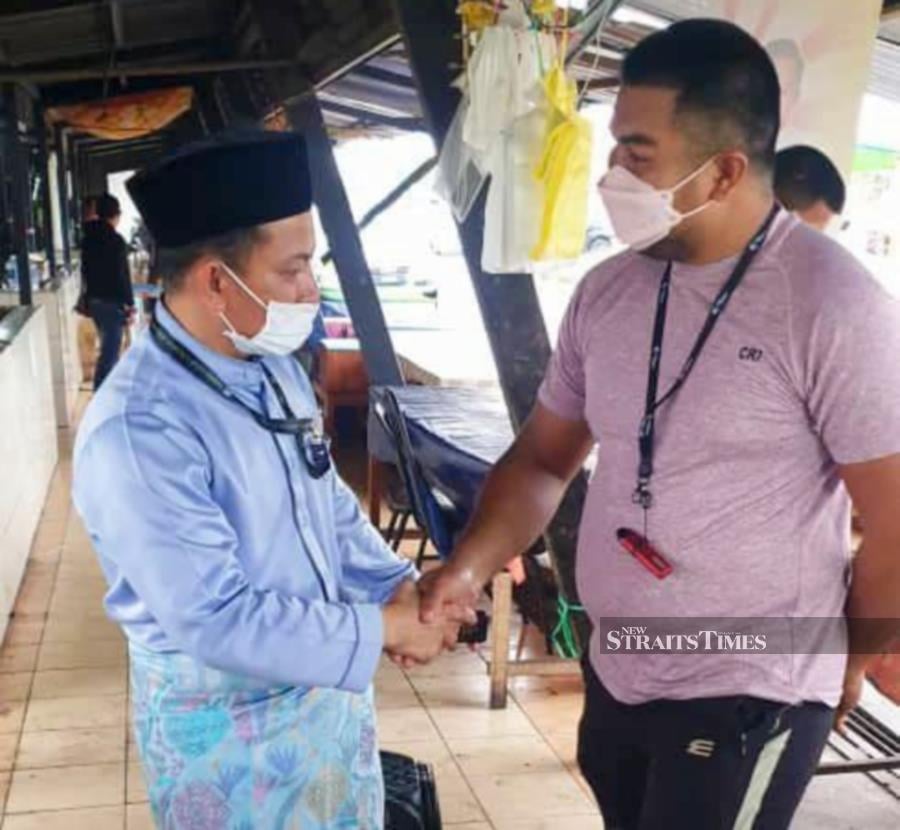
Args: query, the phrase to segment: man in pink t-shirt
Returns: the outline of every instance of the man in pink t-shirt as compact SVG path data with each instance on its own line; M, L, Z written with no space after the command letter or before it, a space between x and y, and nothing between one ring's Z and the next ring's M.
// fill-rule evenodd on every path
M628 55L611 129L617 144L601 189L614 229L630 250L600 265L584 279L572 300L533 415L488 480L479 507L448 566L422 579L424 617L436 617L447 602L473 602L493 572L540 535L595 443L599 450L579 533L577 580L581 601L595 628L585 664L586 703L579 736L579 762L610 829L788 828L835 719L857 703L868 656L884 651L898 632L900 609L900 308L844 249L776 206L771 185L779 120L779 86L771 61L756 41L729 23L697 20L679 23L646 39ZM850 557L849 494L862 515L867 541L854 561Z

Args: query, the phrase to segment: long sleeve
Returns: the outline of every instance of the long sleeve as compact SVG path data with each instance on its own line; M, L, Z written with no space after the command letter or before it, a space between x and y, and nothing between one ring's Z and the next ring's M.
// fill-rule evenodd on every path
M362 602L383 604L389 600L403 580L416 579L416 572L411 562L400 557L392 551L361 511L357 497L339 476L334 475L334 489L335 519L342 564L341 595L347 602Z
M96 429L76 457L74 501L102 558L114 563L117 580L125 580L176 648L215 668L286 684L364 690L372 680L382 648L381 610L377 604L330 603L252 587L239 559L239 539L211 492L212 468L203 442L186 427L175 426L153 415L131 413L111 418Z

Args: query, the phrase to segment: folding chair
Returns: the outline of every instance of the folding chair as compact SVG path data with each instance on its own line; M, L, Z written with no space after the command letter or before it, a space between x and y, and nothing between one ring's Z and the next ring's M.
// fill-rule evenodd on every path
M455 535L461 531L464 523L454 506L445 496L429 484L415 456L406 422L395 396L390 389L385 389L373 403L376 416L393 439L398 459L398 465L408 497L412 516L423 532L424 536L417 555L417 567L421 567L425 557L427 542L430 541L441 559L448 557L452 550Z

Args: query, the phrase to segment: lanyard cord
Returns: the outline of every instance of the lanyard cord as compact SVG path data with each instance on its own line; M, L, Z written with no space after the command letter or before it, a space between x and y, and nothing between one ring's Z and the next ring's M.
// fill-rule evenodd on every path
M313 430L314 423L312 419L299 419L294 417L282 389L264 363L259 364L272 387L284 411L290 417L282 419L271 418L249 406L232 392L218 376L206 364L169 334L154 317L150 324L150 332L156 344L167 354L203 383L224 398L243 409L264 429L270 432L299 436L305 435Z
M663 343L673 268L673 262L668 263L660 284L649 364L647 390L644 415L640 424L638 440L640 459L636 486L632 500L646 511L652 506L653 500L650 484L654 471L653 463L656 415L660 408L677 394L686 382L712 333L735 291L743 280L757 255L764 245L780 207L776 204L761 227L742 254L731 275L725 283L711 306L705 322L675 382L662 397L657 398L658 393Z

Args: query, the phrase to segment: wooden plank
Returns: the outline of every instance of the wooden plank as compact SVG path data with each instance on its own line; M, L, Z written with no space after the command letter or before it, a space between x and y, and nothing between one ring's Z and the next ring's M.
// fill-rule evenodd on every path
M508 694L510 619L512 611L512 577L505 571L495 575L492 584L492 613L491 624L492 658L490 666L490 709L502 709L506 707Z
M581 676L581 666L580 661L548 657L509 661L506 672L509 677L522 676ZM492 662L488 662L488 674L492 673Z

